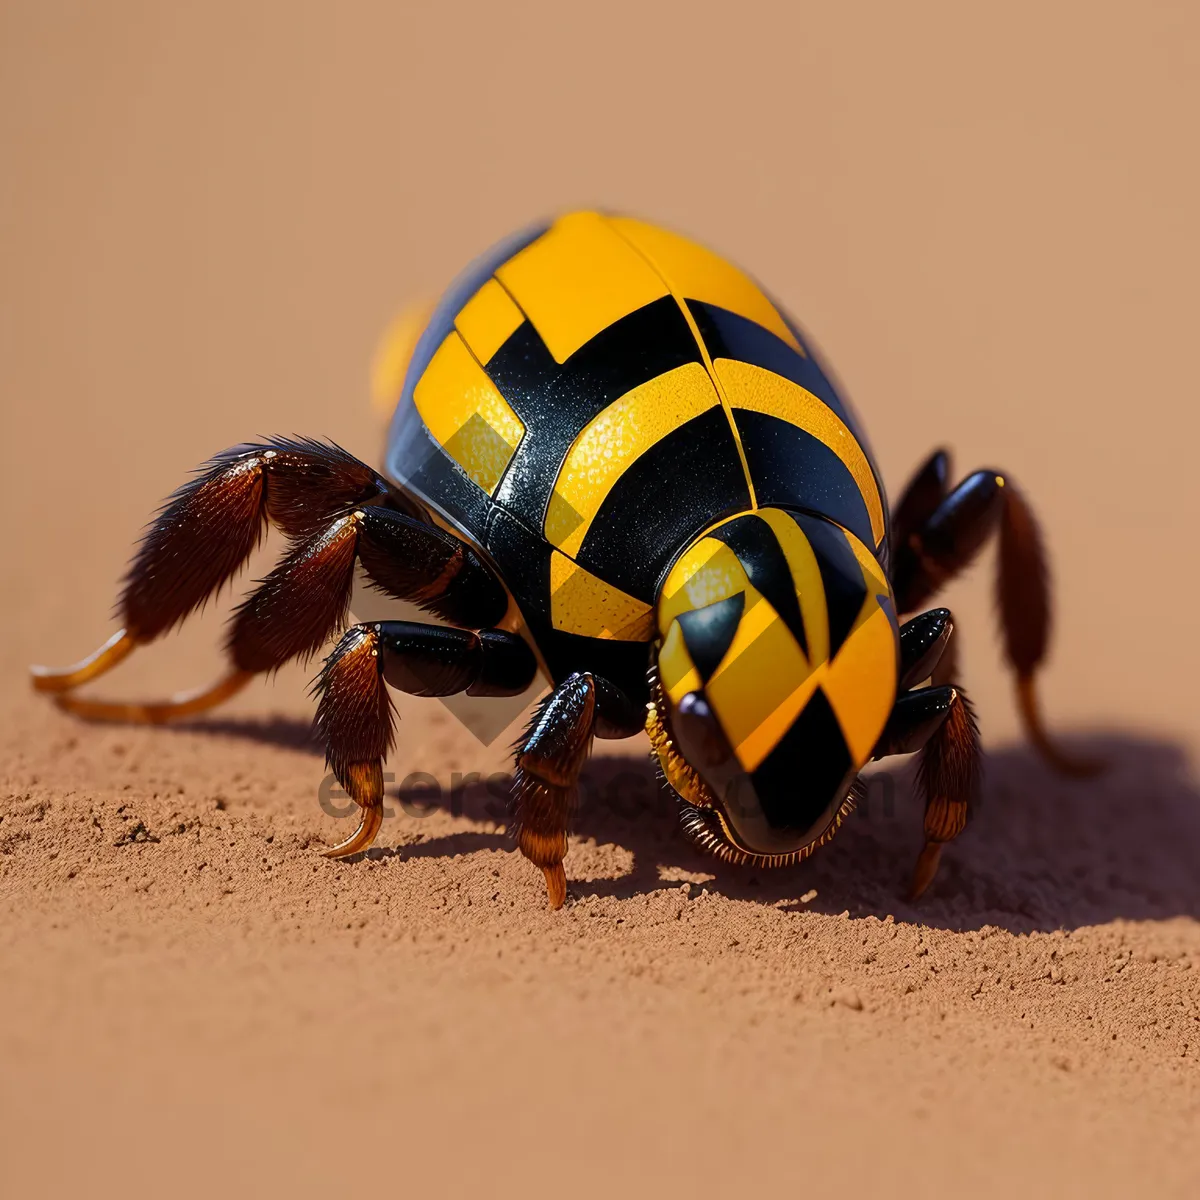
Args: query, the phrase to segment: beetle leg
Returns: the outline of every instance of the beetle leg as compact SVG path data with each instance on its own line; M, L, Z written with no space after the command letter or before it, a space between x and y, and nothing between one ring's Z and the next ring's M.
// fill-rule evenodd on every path
M596 715L594 733L597 738L613 740L627 738L642 732L646 728L647 708L645 704L637 705L619 688L601 676L593 676L596 689Z
M921 756L918 778L925 800L924 830L925 844L914 870L909 896L914 901L925 891L935 876L943 845L963 831L978 792L981 762L978 729L973 710L964 692L954 687L924 689L931 709L943 708L935 728L927 736ZM913 701L913 726L919 725L919 706ZM911 697L920 697L924 693L916 691Z
M65 668L53 668L37 665L32 666L30 670L35 690L56 694L70 690L105 674L128 656L136 647L137 643L132 635L124 628L119 630L95 651L80 661Z
M376 624L384 679L394 688L416 696L445 696L464 692L473 696L516 696L527 690L538 672L537 660L526 642L517 634L498 629L469 630L403 621L387 621Z
M327 764L362 812L359 826L349 838L323 852L327 857L340 858L368 849L382 823L383 763L394 743L393 710L384 683L418 696L443 696L465 691L473 695L500 696L521 694L537 674L537 661L526 643L516 634L492 628L477 632L409 622L391 621L352 626L343 636L326 661L313 689L319 698L315 727L325 744Z
M1034 677L1045 656L1051 624L1051 606L1048 567L1036 519L1020 492L1010 485L1005 488L1005 502L1000 526L997 595L1007 657L1015 669L1018 705L1028 736L1046 761L1065 774L1083 777L1095 774L1102 766L1101 762L1068 755L1051 740L1041 714Z
M892 569L898 611L911 612L918 608L949 580L970 565L995 527L1005 505L1005 478L994 471L976 471L946 496L921 524L910 530L902 543L898 542Z
M212 707L244 686L255 674L277 669L293 657L315 653L336 626L343 624L352 584L359 529L365 518L365 510L360 510L332 522L328 528L295 546L234 613L225 647L232 667L225 678L209 688L160 702L115 703L65 695L55 697L59 707L91 720L159 723L188 716Z
M911 754L923 749L948 717L959 695L954 687L946 685L919 689L899 696L871 757L877 759L894 755Z
M938 668L952 643L953 619L949 609L940 608L927 611L906 622L899 630L900 670L898 689L902 694L932 675Z
M505 614L507 596L486 566L465 543L447 533L400 513L380 508L362 508L337 519L294 548L234 613L226 646L235 668L253 673L273 671L294 657L309 658L344 621L351 593L355 560L359 560L375 585L392 596L416 602L446 619L490 628Z
M940 449L933 453L908 483L892 515L891 527L893 556L903 547L908 545L910 537L922 528L946 496L951 468L951 460L948 451Z
M1091 774L1098 765L1073 759L1054 745L1046 730L1037 701L1034 677L1044 658L1049 640L1051 609L1048 567L1037 523L1025 499L1009 478L993 470L976 471L950 492L930 511L926 510L937 489L943 454L932 458L903 496L898 511L893 560L893 580L898 612L912 612L972 562L989 536L999 529L999 546L996 590L1006 658L1016 674L1017 699L1025 728L1032 742L1049 763L1067 774ZM952 680L952 662L946 661L939 673L943 682Z
M344 857L369 848L382 825L383 763L394 742L393 708L384 683L380 650L380 626L376 625L357 625L348 630L326 661L315 685L319 700L315 726L325 742L327 763L361 812L359 827L350 837L322 852L328 857Z
M58 694L56 704L87 719L157 723L189 716L213 707L239 690L255 675L275 670L294 657L309 658L345 620L357 558L375 586L389 594L421 604L446 619L479 628L493 626L508 606L505 591L475 552L462 541L407 514L379 506L365 506L334 517L296 537L286 556L234 613L226 643L231 671L213 686L156 703L111 703ZM228 550L235 540L251 547L261 528L263 500L242 505L254 521L233 540L223 526L237 525L237 515L219 500L235 483L246 492L245 474L264 476L273 461L264 453L265 466L243 456L185 490L169 508L183 513L155 528L135 560L122 603L127 628L93 659L65 672L36 674L34 684L44 690L67 690L105 671L137 644L154 637L187 614L205 595L195 581L202 577L210 592L216 558L225 563L218 585L241 565ZM298 485L274 495L284 528L303 528ZM224 515L211 521L216 547L210 554L200 538L197 512L219 511ZM217 500L203 498L205 487L213 489ZM193 570L188 554L203 561ZM275 513L268 495L265 511ZM148 625L143 610L155 615Z
M65 694L54 696L54 704L62 710L87 720L110 723L161 724L184 719L210 710L240 692L254 676L250 673L232 670L210 685L176 693L162 700L152 701L105 701Z
M216 456L170 498L146 532L127 572L118 606L124 628L117 638L126 650L151 641L178 624L233 577L262 538L268 518L292 536L301 535L352 505L378 501L389 494L387 485L374 471L336 446L310 441L279 440L238 447ZM112 668L123 654L92 662L90 671L34 668L34 687L44 691L65 691Z
M33 667L33 685L39 691L63 693L107 672L138 646L149 642L180 623L235 575L262 538L268 518L290 535L299 536L336 513L356 504L376 502L388 495L387 485L376 473L338 447L309 440L278 440L238 447L213 457L191 480L172 495L145 534L126 575L118 606L123 628L90 658L67 669ZM162 705L109 706L102 715L114 719L153 720L202 710L237 690L232 678L221 681L212 694L193 692Z
M567 830L578 778L591 748L596 718L597 696L596 682L590 674L576 673L559 685L539 706L517 748L516 768L511 801L512 818L518 847L545 875L550 906L559 909L566 900L566 875L562 864L567 850Z
M959 834L965 826L978 790L981 758L977 726L971 705L961 688L937 681L941 678L954 678L956 654L949 611L935 609L907 623L901 630L902 680L909 685L932 674L933 685L900 693L872 757L877 759L893 755L922 752L918 778L925 798L925 846L917 862L910 889L910 900L918 899L935 877L943 844Z

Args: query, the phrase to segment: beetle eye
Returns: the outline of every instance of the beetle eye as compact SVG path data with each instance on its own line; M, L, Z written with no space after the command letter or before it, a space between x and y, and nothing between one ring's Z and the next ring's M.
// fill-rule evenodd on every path
M700 692L691 692L683 697L676 709L673 725L681 748L689 761L696 767L707 772L717 770L732 760L733 753L708 702Z
M747 782L747 777L714 712L702 692L694 691L684 696L674 710L671 723L680 750L692 767L700 772L710 789L725 806L741 794Z

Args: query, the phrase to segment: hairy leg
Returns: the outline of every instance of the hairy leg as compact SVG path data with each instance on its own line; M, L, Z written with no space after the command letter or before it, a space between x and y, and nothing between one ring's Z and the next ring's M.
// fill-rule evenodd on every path
M89 659L63 671L34 668L34 687L54 693L60 706L90 719L159 722L203 712L236 692L254 675L275 670L292 657L309 657L344 623L357 559L375 585L390 594L417 602L445 619L478 628L494 625L504 613L507 595L480 558L463 542L395 506L404 504L372 470L339 449L315 442L279 442L236 449L216 458L170 500L145 537L131 565L118 606L125 627ZM110 669L133 649L171 630L231 579L259 541L269 520L292 539L284 559L234 612L227 640L230 672L214 686L157 703L128 705L81 699L65 694Z
M545 873L550 907L558 909L566 900L566 878L563 862L567 849L567 833L579 776L590 751L594 736L615 738L631 736L643 727L646 715L609 681L586 673L575 673L556 687L539 706L516 749L516 770L511 800L512 819L518 848Z
M1037 749L1049 763L1067 774L1090 774L1097 765L1072 759L1055 746L1045 727L1037 701L1035 676L1045 657L1051 628L1051 601L1048 565L1036 519L1023 495L1009 477L992 470L976 471L947 494L949 460L944 451L937 451L918 473L900 500L894 525L892 570L897 606L899 612L913 612L973 561L989 537L998 530L997 601L1006 660L1015 672L1018 704L1026 730ZM934 679L938 682L955 682L953 660L948 654Z
M328 857L343 857L369 848L382 822L383 763L394 743L393 711L385 683L416 696L437 696L465 692L473 695L500 696L521 694L532 682L538 669L534 654L518 635L497 629L471 631L418 623L394 621L355 625L346 632L327 659L313 689L319 698L315 725L326 747L327 764L361 811L360 826L349 838L324 852Z

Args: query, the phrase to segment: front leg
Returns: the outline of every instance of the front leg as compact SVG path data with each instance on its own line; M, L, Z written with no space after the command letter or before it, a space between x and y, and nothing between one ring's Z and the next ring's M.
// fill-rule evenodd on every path
M944 719L926 743L921 755L918 777L925 799L924 831L925 843L915 868L909 895L910 901L919 898L931 883L936 873L943 845L962 832L977 798L981 772L981 753L977 721L969 700L960 688L949 687L943 690L953 693Z
M622 737L637 731L644 719L624 694L607 681L579 671L566 679L541 703L516 750L516 770L511 799L512 819L518 847L545 875L550 906L558 910L566 900L566 878L563 863L567 850L567 832L579 777L595 736Z
M326 661L314 689L319 697L316 727L326 746L327 763L361 811L359 828L349 838L324 852L329 857L344 857L369 848L382 823L383 763L393 745L393 709L384 683L417 696L442 696L463 692L485 696L507 696L521 694L536 676L537 666L533 653L518 635L498 629L474 631L409 622L394 621L357 625L347 631Z
M953 663L953 621L948 609L939 609L920 614L900 628L901 691L872 757L877 758L920 751L919 783L925 799L925 845L916 865L909 896L914 900L926 890L936 873L943 845L963 831L978 793L981 757L978 732L973 709L961 687L938 683L948 662ZM907 690L932 675L934 685Z

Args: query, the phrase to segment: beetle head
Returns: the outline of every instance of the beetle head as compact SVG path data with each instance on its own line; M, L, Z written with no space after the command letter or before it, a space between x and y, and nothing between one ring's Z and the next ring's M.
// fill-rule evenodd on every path
M767 508L739 515L712 528L691 544L671 569L658 596L657 675L648 729L667 779L684 800L706 811L714 837L741 857L766 859L801 855L837 824L859 769L868 761L895 701L899 636L887 578L870 550L839 525L811 514Z

